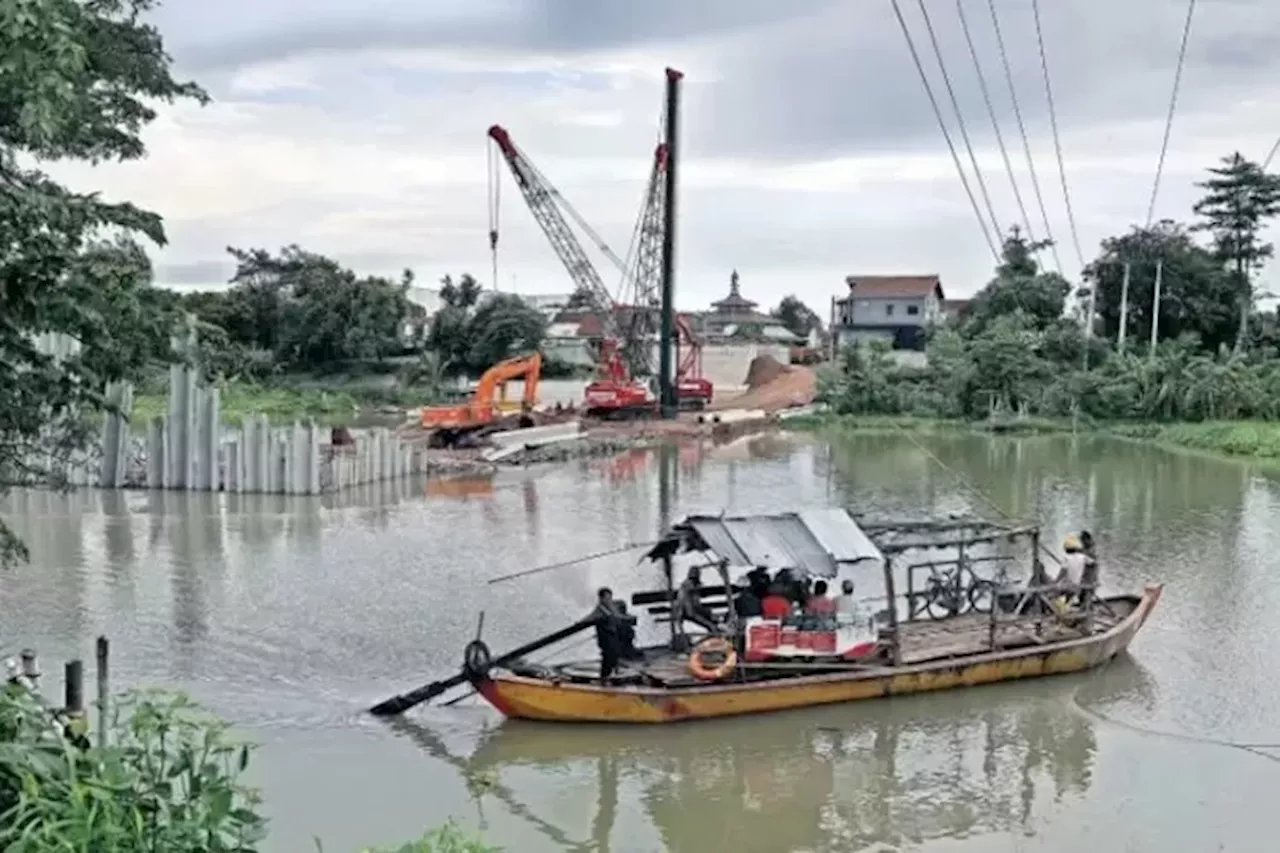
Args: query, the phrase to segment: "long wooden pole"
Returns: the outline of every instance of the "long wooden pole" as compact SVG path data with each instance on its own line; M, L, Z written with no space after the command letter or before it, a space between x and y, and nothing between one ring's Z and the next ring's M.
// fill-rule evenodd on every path
M676 246L678 145L679 137L679 88L683 73L669 67L666 71L666 108L665 112L667 160L664 177L665 185L665 200L661 262L661 300L659 377L660 405L662 417L668 419L676 417L678 408L673 365L675 255Z
M479 673L465 669L449 679L429 683L407 693L394 696L370 708L370 713L376 716L392 716L400 714L470 680L474 677L553 644L596 625L601 617L594 614L558 631L531 642L491 660Z

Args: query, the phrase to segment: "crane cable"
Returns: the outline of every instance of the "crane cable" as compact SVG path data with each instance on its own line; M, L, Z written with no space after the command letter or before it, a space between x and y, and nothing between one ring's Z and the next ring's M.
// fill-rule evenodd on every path
M942 116L942 112L927 76L907 24L901 10L899 0L891 0L893 9L904 36L914 64L917 70L963 187L989 249L998 264L1000 257L964 170L949 131Z
M957 121L957 125L990 219L997 246L1002 242L1003 231L997 219L989 193L974 151L958 101L947 70L931 19L923 0L917 1L936 60Z
M1152 223L1173 123L1189 39L1196 0L1189 0L1180 44L1162 142L1158 158L1155 176L1148 207L1146 221L1146 228L1150 228Z
M996 7L995 0L988 0L988 7L1002 63L1004 75L1022 142L1025 157L1033 190L1037 203L1046 238L1050 241L1049 247L1057 271L1061 274L1063 268L1057 246L1057 242L1053 237L1052 230L1046 207L1020 105Z
M1029 241L1035 243L1034 234L1020 188L1013 170L1008 150L994 108L990 90L975 46L962 0L956 0L957 13L995 136L1006 172L1009 178L1015 201L1021 216Z
M489 235L492 270L492 285L495 293L499 291L498 268L498 250L501 182L499 172L498 155L492 140L488 140L486 149L487 161Z
M1032 10L1052 132L1056 156L1073 247L1081 270L1086 266L1080 244L1077 227L1068 186L1056 113L1041 21L1039 0L1032 0Z

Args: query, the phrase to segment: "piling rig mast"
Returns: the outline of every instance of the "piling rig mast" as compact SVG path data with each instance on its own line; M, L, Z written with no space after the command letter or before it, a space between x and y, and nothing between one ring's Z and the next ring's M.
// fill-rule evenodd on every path
M509 167L525 201L570 276L577 292L587 296L602 325L598 376L586 389L587 413L607 417L644 417L656 414L656 401L635 377L651 373L649 342L659 319L666 192L667 145L660 141L655 150L651 172L627 261L622 261L513 142L507 130L495 124L487 133ZM676 315L676 397L681 408L703 409L711 402L713 385L701 376L701 347L685 318ZM622 290L634 292L633 305L623 307L612 296L565 218L566 212L623 274ZM491 210L490 245L496 256L498 234L496 210ZM496 205L496 184L490 187L491 204ZM495 182L498 176L491 171L490 180Z

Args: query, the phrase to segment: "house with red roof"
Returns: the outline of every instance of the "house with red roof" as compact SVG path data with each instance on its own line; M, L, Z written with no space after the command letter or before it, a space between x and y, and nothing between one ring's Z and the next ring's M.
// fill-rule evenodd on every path
M946 319L945 296L938 274L923 275L852 275L845 277L849 291L846 297L836 299L834 304L835 332L839 346L870 340L886 340L894 349L921 351L925 349L927 329Z

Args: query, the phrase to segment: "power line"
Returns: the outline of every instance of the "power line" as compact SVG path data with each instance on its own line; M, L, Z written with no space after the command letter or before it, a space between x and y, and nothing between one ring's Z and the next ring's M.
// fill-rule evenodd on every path
M951 82L931 20L926 8L924 0L917 1L942 77L943 81L956 117L959 131L973 169L975 178L986 206L997 242L1002 244L1003 232L995 213L984 179L968 134L961 110Z
M1173 121L1176 111L1177 101L1189 38L1196 0L1189 0L1174 77L1167 117L1152 190L1147 213L1146 226L1149 230L1152 223L1170 138Z
M1004 41L994 0L988 0L988 6L1002 63L1005 78L1022 142L1033 190L1044 227L1045 238L1051 241L1050 248L1056 268L1060 275L1063 268L1051 227L1034 163L1033 156L1019 103L1010 63Z
M998 262L1000 257L987 226L981 210L964 171L953 141L944 121L941 110L918 53L906 22L902 14L898 0L892 0L893 10L904 35L908 47L940 128L963 187L976 217L984 238L993 256Z
M1014 173L1009 155L994 108L991 96L972 36L963 6L963 0L956 0L956 9L965 39L974 67L999 149L1028 238L1034 244L1034 234L1018 183Z
M1064 202L1074 249L1081 271L1085 267L1067 181L1061 144L1042 28L1039 4L1039 0L1032 0L1032 9L1044 82L1057 162L1064 196Z
M1280 138L1278 138L1276 142L1272 147L1262 164L1262 169L1265 171L1280 150Z

